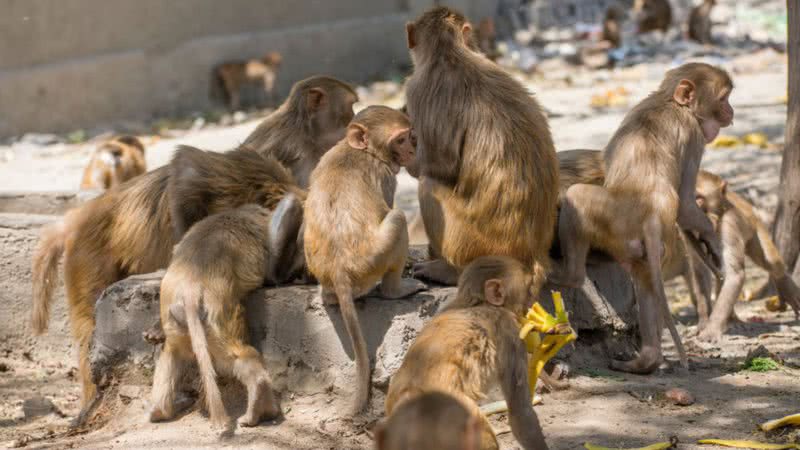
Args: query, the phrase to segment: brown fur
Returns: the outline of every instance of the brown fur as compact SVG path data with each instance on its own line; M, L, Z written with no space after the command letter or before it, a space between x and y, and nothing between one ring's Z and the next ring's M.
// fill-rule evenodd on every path
M636 0L633 9L635 13L639 17L638 22L638 33L646 33L657 30L664 32L668 31L672 22L672 9L668 0Z
M117 186L130 179L146 172L145 150L143 145L135 136L119 136L104 143L94 151L84 172L80 189L97 189L104 190Z
M249 338L242 301L248 293L262 286L264 282L279 283L289 279L293 271L302 268L301 203L291 195L287 195L273 212L263 206L251 204L205 218L192 228L176 247L174 257L161 283L160 310L167 340L157 363L153 383L153 407L150 413L150 421L170 420L176 415L176 390L184 368L193 359L197 360L204 389L206 402L211 420L216 426L229 427L231 423L215 379L217 373L235 376L248 390L247 410L238 422L245 426L254 426L263 420L280 415L280 408L272 390L270 377L259 352L248 343Z
M394 412L390 418L378 424L375 431L375 450L480 450L480 437L489 431L484 428L489 424L477 418L449 393L432 391L417 396L401 404Z
M711 12L716 3L716 0L704 0L701 4L692 9L688 21L688 34L689 38L703 44L711 44L711 27L712 25L710 17Z
M359 99L352 86L333 78L318 75L295 83L286 101L272 114L265 119L245 140L244 145L264 156L274 157L290 170L295 179L301 187L307 188L310 174L323 154L344 137L345 128L353 117L353 104Z
M612 48L618 48L621 44L621 29L624 18L624 13L619 5L614 4L609 6L606 11L603 21L602 39L610 43Z
M79 348L79 369L83 390L84 413L97 392L88 365L89 342L94 330L94 305L98 297L107 286L130 275L151 272L166 267L170 260L172 247L177 241L170 210L171 200L167 190L172 168L168 166L152 171L112 189L69 213L62 225L46 229L34 257L33 272L33 321L36 332L46 329L48 307L57 276L58 258L64 253L64 273L71 329ZM191 185L204 192L204 198L209 201L204 210L210 214L237 207L248 202L262 200L264 204L274 204L287 192L298 192L284 171L278 164L253 154L242 164L229 164L242 150L224 154L209 155L199 150L184 147L178 150L178 156L189 154L199 156L191 161L208 178L192 177L178 180L179 185ZM188 203L201 204L187 190L180 190ZM276 179L285 183L276 185L269 182ZM208 161L218 161L218 165L208 164ZM196 214L192 217L197 220L203 218Z
M698 177L697 193L698 203L709 215L713 217L722 240L722 246L725 277L707 325L699 334L700 339L713 341L718 340L727 328L727 323L741 292L745 278L745 256L749 257L756 265L768 271L770 279L776 286L781 302L790 304L797 315L800 310L800 290L786 271L786 267L774 243L766 226L757 216L751 204L741 196L727 189L727 183L715 174L701 171Z
M552 239L556 215L558 166L547 121L538 103L519 82L471 48L472 28L461 13L441 6L426 12L414 22L407 25L407 38L415 68L407 83L407 106L419 144L421 178L419 195L421 210L433 252L437 260L419 265L415 270L419 276L450 284L454 283L458 271L478 256L493 254L513 256L531 267L537 279L537 288L543 283L549 266L548 250Z
M675 248L675 222L684 230L696 231L715 256L719 256L719 242L710 220L698 207L694 199L697 173L706 142L715 138L720 129L733 121L733 110L727 100L733 85L727 73L706 64L691 63L669 71L658 90L645 99L628 114L604 151L606 178L603 187L584 184L573 185L566 192L562 204L559 222L559 239L565 264L565 273L554 277L556 281L571 286L581 286L585 276L586 255L590 247L603 250L625 265L630 265L639 296L639 327L643 338L639 358L629 362L613 361L613 368L648 374L662 361L658 307L664 315L668 314L661 267L664 250Z
M393 207L397 170L415 158L407 115L384 106L372 106L359 113L348 128L348 136L323 157L312 174L305 212L305 252L309 270L319 280L321 298L328 304L339 304L355 355L357 376L354 412L362 410L366 405L369 393L370 377L369 357L352 299L366 294L381 280L381 295L391 298L401 298L422 289L423 285L415 280L401 278L407 255L408 241L405 217L402 211Z
M500 55L496 43L496 31L494 21L491 17L486 17L479 22L475 37L478 49L490 60L495 61Z
M270 52L259 58L250 59L245 61L234 61L217 64L212 70L210 97L221 97L232 112L240 108L240 91L242 86L248 83L261 83L271 103L275 101L275 82L277 74L283 59L281 54L277 52Z
M409 349L401 366L391 379L385 405L388 420L402 404L428 392L446 392L457 399L484 424L480 449L498 449L494 434L479 409L477 402L485 398L490 382L498 380L509 408L509 421L513 432L523 449L547 449L537 417L532 407L528 381L527 354L523 341L518 337L519 327L518 319L533 300L531 295L535 282L527 267L509 257L486 256L478 258L465 268L460 277L456 297L425 325Z

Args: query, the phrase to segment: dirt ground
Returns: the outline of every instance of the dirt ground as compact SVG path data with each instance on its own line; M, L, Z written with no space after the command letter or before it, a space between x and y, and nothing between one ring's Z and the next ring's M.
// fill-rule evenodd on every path
M759 422L797 412L800 404L800 324L789 311L778 314L766 312L763 300L737 304L737 314L744 322L735 324L721 342L712 345L695 342L695 318L682 283L674 282L667 287L691 358L690 371L677 370L670 340L664 340L672 366L648 377L610 372L602 345L582 349L569 365L569 390L543 394L545 404L535 407L552 449L575 449L587 441L613 447L637 447L678 436L681 448L702 448L694 443L699 438L754 439L773 442L799 440L798 432L788 429L765 435L756 429ZM237 431L235 437L220 442L205 418L195 407L171 424L149 424L145 419L149 389L146 382L121 387L120 406L106 427L86 434L69 434L68 421L78 412L79 387L75 378L75 350L69 340L63 304L56 305L49 335L34 339L27 333L30 252L36 241L36 226L20 233L11 219L0 224L0 369L0 443L12 447L41 448L149 448L184 449L222 447L254 449L342 449L371 447L370 429L381 416L381 398L374 399L372 411L353 419L337 417L347 399L331 391L309 396L283 392L284 419ZM732 72L737 86L730 100L736 109L736 124L723 133L738 136L753 132L764 132L771 144L765 149L749 146L707 151L704 166L728 178L732 187L755 203L764 218L770 221L775 209L785 116L786 68L784 56L765 52L760 59L745 56L722 61ZM536 76L523 78L548 112L557 149L603 147L628 108L654 89L670 62L641 65L626 69L590 71L558 65ZM18 143L0 148L0 190L74 190L93 144L47 144ZM209 125L147 138L150 168L166 163L176 144L189 144L220 151L236 146L259 122L250 118L232 126ZM742 369L747 355L761 345L780 364L777 370L762 373ZM626 90L624 106L608 109L593 109L590 98L621 87ZM412 215L416 208L414 179L402 174L397 202ZM691 406L674 406L663 399L663 391L673 387L686 388L696 399ZM504 449L517 448L503 414L491 419ZM399 94L381 95L374 89L362 93L362 105L379 102L397 104ZM766 276L759 270L749 270L748 286L755 284ZM232 386L234 398L243 394Z

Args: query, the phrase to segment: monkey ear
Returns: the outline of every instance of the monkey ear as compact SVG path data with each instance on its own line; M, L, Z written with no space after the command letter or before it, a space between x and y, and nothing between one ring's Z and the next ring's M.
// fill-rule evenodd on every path
M485 281L484 288L484 295L487 302L496 306L504 306L506 296L504 282L500 279L489 279Z
M696 96L696 88L693 82L687 79L682 79L677 86L673 95L674 100L680 105L685 106L690 105L694 100Z
M472 31L472 26L468 23L466 23L462 25L461 34L462 32L462 37L465 42L468 42Z
M327 103L327 95L325 91L320 88L311 88L308 92L307 101L307 105L310 110L315 111L319 109Z
M700 194L696 194L696 203L697 205L700 209L705 211L706 205L706 197Z
M408 49L412 49L416 47L415 27L414 24L410 22L406 24L406 31L407 43Z
M366 149L368 146L368 142L367 129L360 124L356 123L352 123L348 126L346 138L349 145L354 148L361 149Z

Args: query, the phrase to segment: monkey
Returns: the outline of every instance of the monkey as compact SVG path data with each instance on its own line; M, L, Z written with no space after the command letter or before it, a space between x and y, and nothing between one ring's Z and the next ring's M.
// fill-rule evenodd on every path
M381 421L376 427L374 434L375 450L480 450L480 438L485 431L486 422L476 417L461 403L453 396L445 392L431 391L419 395L399 405L389 419Z
M495 62L500 55L496 45L496 33L494 21L491 17L486 17L479 22L475 37L477 41L477 46L482 53L489 59Z
M249 344L243 300L247 294L263 285L265 280L276 285L288 280L303 267L303 251L301 226L303 211L301 201L291 193L284 197L273 211L258 204L251 204L206 217L195 225L177 245L171 262L162 281L160 295L160 314L167 340L156 364L152 393L153 405L148 418L153 422L169 420L175 416L175 391L187 361L196 358L201 376L210 418L214 426L230 428L231 423L215 379L217 373L231 374L247 387L247 411L237 422L244 426L254 426L263 420L273 418L281 413L271 385L271 380L259 351Z
M353 300L369 292L380 280L380 294L387 298L403 298L423 289L425 285L416 280L401 278L408 251L408 237L404 213L393 205L397 171L415 158L415 143L407 116L401 112L382 106L371 106L358 113L348 127L346 138L324 155L312 173L305 211L305 253L308 269L320 282L320 296L325 304L338 304L354 350L357 376L353 413L363 410L368 400L370 384L370 362Z
M76 422L84 421L96 397L96 387L92 379L89 364L89 345L95 327L94 305L102 291L110 285L131 275L152 272L167 266L171 258L171 249L181 236L173 229L171 201L197 207L189 210L191 220L201 220L200 211L212 214L256 201L262 204L275 204L287 193L301 193L286 170L278 163L246 149L215 155L188 148L180 148L176 154L176 165L184 164L196 172L178 170L177 187L168 192L172 164L151 171L109 190L67 214L63 221L45 228L33 258L32 270L33 290L32 327L35 335L46 331L53 289L57 282L59 258L64 255L64 279L68 304L71 331L79 349L79 373L82 386L82 411ZM156 327L144 336L153 341L159 341L160 327ZM182 218L179 223L187 224L187 218ZM201 208L203 200L209 203Z
M606 10L603 21L602 36L602 40L608 42L612 48L618 48L621 44L621 33L622 23L625 18L625 14L621 7L617 4L611 4Z
M264 156L273 156L289 169L299 186L307 189L310 174L323 154L331 148L344 137L346 127L354 116L353 105L358 99L358 95L350 85L334 78L320 76L316 76L297 82L293 87L286 101L272 114L265 119L245 140L243 144Z
M554 282L573 287L581 286L585 278L586 256L590 247L603 250L630 269L637 292L641 346L638 357L630 361L612 361L611 367L616 370L638 373L651 373L662 361L658 307L666 309L667 301L663 286L662 261L665 252L675 247L672 240L677 239L676 223L684 230L696 232L716 261L721 261L720 241L710 220L697 204L695 198L696 179L705 144L716 137L720 129L733 123L734 111L728 100L733 84L728 74L722 69L701 63L690 63L668 71L657 91L651 94L628 113L604 151L605 180L603 186L576 183L568 188L562 200L558 228L563 264L551 277Z
M281 65L283 58L279 52L270 52L259 58L255 58L243 61L231 61L218 64L213 67L209 94L212 100L218 98L223 100L231 112L240 109L240 91L242 86L247 83L261 83L271 106L275 101L275 83L278 71Z
M717 341L726 330L728 321L743 287L745 276L745 256L749 257L757 265L769 272L770 279L776 287L780 301L792 307L797 318L800 313L800 290L786 271L786 266L770 236L767 226L759 219L750 203L738 194L727 189L727 182L717 175L702 170L698 175L696 200L699 207L705 212L715 218L716 226L721 237L725 277L710 316L708 323L699 333L698 338L707 341Z
M638 18L638 33L641 34L659 30L665 33L669 30L672 20L672 9L668 0L635 0L633 10Z
M460 274L457 292L422 329L408 350L399 369L391 376L384 409L390 421L403 404L425 393L440 391L450 394L462 403L483 424L480 449L498 449L496 439L486 419L480 412L477 401L483 399L491 381L498 381L508 406L509 421L515 437L523 449L548 449L536 414L532 406L527 367L528 357L524 342L519 338L519 319L535 300L536 280L528 266L508 256L484 256L474 259Z
M548 252L554 231L558 190L558 164L548 122L538 103L521 84L502 69L479 54L474 45L472 26L460 12L444 7L434 7L406 26L407 43L414 65L414 72L407 81L407 108L418 142L420 209L431 246L432 260L415 265L414 276L445 284L455 284L460 270L476 257L491 254L512 256L533 268L538 288L543 284L550 264Z
M688 34L689 38L699 43L707 45L712 43L711 30L712 25L710 15L713 8L716 4L716 0L705 0L700 4L692 9L688 21Z
M104 143L93 152L86 168L79 189L94 189L105 190L118 185L130 179L146 172L145 149L139 138L125 135L116 137Z
M566 191L572 185L580 183L598 185L602 185L605 179L604 163L602 151L598 150L584 149L575 149L556 152L559 165L559 199L563 198Z

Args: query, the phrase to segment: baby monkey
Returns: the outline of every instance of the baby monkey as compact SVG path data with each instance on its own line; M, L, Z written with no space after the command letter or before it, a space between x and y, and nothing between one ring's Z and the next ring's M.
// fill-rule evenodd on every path
M177 246L171 263L162 281L160 299L160 313L166 340L155 369L152 392L153 406L149 417L152 422L171 420L182 405L176 405L176 389L186 363L196 357L199 368L210 418L213 423L230 431L234 428L225 409L216 379L217 372L237 378L247 388L247 410L238 422L244 426L256 426L260 421L278 416L281 410L272 390L270 377L259 352L249 344L244 307L240 302L248 293L262 286L265 282L278 283L287 281L303 267L302 238L302 204L293 194L288 194L272 212L258 205L250 204L205 218L193 226Z
M380 282L380 294L387 298L401 298L422 290L425 286L417 280L401 278L408 251L408 235L404 213L393 206L397 172L414 161L416 144L408 117L401 112L384 106L371 106L358 113L348 126L346 137L324 155L312 173L305 211L305 254L309 271L319 280L321 297L325 304L338 304L354 350L357 374L354 414L366 407L370 385L370 367L366 343L362 334L353 300L368 293Z
M395 414L401 414L403 405L426 393L440 391L448 393L457 399L482 423L480 443L481 450L498 449L498 444L489 424L480 412L477 402L484 398L492 381L498 380L508 406L509 421L514 435L522 448L528 450L546 450L547 446L537 416L532 408L527 366L528 356L524 342L519 337L519 319L533 303L534 277L519 261L509 257L485 256L476 259L465 268L459 279L456 297L442 307L441 312L425 325L409 349L400 367L391 379L385 405L390 424Z

